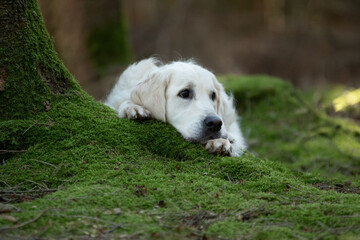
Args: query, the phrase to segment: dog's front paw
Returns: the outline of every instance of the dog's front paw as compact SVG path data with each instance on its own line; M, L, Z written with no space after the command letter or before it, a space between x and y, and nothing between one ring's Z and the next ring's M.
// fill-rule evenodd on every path
M205 148L205 149L211 153L218 154L222 156L231 156L232 154L232 146L228 139L219 139L221 138L217 139L210 140L206 143Z
M150 118L150 112L142 106L131 103L129 104L122 104L119 109L118 114L118 115L120 118L137 119L143 119Z

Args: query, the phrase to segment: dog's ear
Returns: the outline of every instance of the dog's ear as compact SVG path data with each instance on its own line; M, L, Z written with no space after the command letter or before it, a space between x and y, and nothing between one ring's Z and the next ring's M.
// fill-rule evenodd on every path
M218 115L222 116L224 114L220 114L224 111L224 104L226 104L226 99L225 99L227 96L222 85L219 83L215 76L213 76L213 83L215 87L216 91L216 111Z
M155 73L150 75L143 81L138 84L131 94L131 99L134 103L142 106L149 110L153 118L166 122L166 101L167 103L166 94L166 90L171 76L166 76L160 73Z
M236 112L234 104L233 96L231 95L227 95L222 85L218 82L216 78L214 76L214 83L216 91L217 97L216 102L217 100L217 113L223 120L225 124L225 126L229 126L232 122L236 121Z

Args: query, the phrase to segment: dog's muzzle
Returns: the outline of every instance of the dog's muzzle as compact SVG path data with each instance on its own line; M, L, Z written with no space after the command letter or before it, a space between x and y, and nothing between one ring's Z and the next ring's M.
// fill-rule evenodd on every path
M221 133L222 126L223 124L222 120L218 117L214 115L212 115L205 117L205 118L202 122L201 130L199 131L197 136L191 137L186 139L191 142L195 142L206 143L208 140L220 138L227 139L227 134Z
M203 124L204 130L205 128L207 132L216 133L220 131L222 126L222 122L220 118L216 116L208 116L204 119Z

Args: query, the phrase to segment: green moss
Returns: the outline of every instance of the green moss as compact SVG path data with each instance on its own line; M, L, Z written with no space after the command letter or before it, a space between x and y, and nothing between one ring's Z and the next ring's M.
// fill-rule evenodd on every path
M63 64L57 57L48 34L45 29L41 14L36 1L26 1L26 3L22 2L15 2L11 5L22 18L25 16L24 21L17 18L12 19L8 26L13 27L12 32L15 36L4 35L1 39L0 50L0 65L4 70L5 91L0 91L0 120L11 119L22 119L32 115L34 116L39 112L44 111L46 102L50 99L53 94L62 94L71 91L82 91L71 75L66 69ZM8 14L14 13L9 10Z
M360 158L360 143L358 139L350 135L350 136L347 134L338 134L333 140L334 143L340 151L346 155L350 156L354 158Z
M39 12L35 0L23 8L27 18L20 33L23 37L14 42L6 41L0 47L1 52L11 49L15 53L8 53L0 60L7 72L5 91L0 92L1 115L0 130L0 195L8 210L2 215L12 215L21 225L15 225L5 217L0 217L0 233L2 239L26 238L81 238L192 239L207 238L288 239L292 238L355 239L360 233L359 181L356 177L359 171L357 151L351 149L358 146L359 132L358 127L342 119L334 119L308 105L297 91L282 80L263 76L243 77L224 77L223 81L228 90L233 90L242 118L242 128L250 144L249 152L240 158L220 157L209 154L199 145L186 142L172 126L153 120L138 122L118 118L114 112L102 104L95 101L80 89L55 55L39 17Z
M290 85L276 78L261 76L242 77L229 76L220 78L226 88L233 91L240 113L243 130L248 136L251 151L274 161L281 162L295 171L314 172L327 176L338 177L344 180L355 180L360 170L359 160L359 138L360 128L350 121L339 118L331 118L327 116L320 110L309 105L301 94Z
M25 120L11 120L0 122L7 149L21 149L27 152L13 154L0 168L2 190L60 189L53 193L29 202L14 204L23 211L10 213L21 223L36 216L43 210L51 208L35 222L14 231L3 231L4 237L25 236L42 237L101 236L116 237L133 235L137 238L190 238L195 234L199 236L236 238L241 236L253 239L291 238L295 236L311 238L321 233L326 238L345 235L354 236L359 233L359 216L358 195L324 191L312 187L309 183L331 181L324 176L304 175L291 172L286 165L294 167L290 162L281 163L271 154L267 155L271 160L256 157L249 153L240 158L219 157L209 154L198 145L186 142L172 126L156 121L136 122L117 118L114 112L83 94L65 97L55 96L50 100L52 109ZM314 151L326 145L320 141L310 150ZM8 226L9 222L0 220L2 227ZM330 130L321 130L322 134L333 134ZM295 144L286 151L295 152ZM258 105L253 105L252 113L256 112ZM248 115L243 114L243 125ZM337 229L335 234L328 229ZM263 140L268 136L263 134ZM301 150L296 150L300 156Z

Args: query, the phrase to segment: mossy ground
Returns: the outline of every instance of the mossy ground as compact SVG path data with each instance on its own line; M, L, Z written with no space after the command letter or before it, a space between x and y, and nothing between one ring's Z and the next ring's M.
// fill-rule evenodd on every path
M242 81L237 77L223 77L223 83L232 90L237 101L238 106L245 132L248 136L252 151L271 160L279 161L296 171L319 173L326 176L335 177L351 180L356 180L360 170L360 127L351 121L327 116L316 104L311 104L314 92L309 91L305 94L300 93L289 84L279 79L262 76L253 76Z
M0 140L3 150L14 150L1 153L2 163L0 167L0 213L6 218L0 218L0 233L3 239L16 237L81 239L91 237L101 238L148 239L303 239L358 239L360 228L359 162L359 130L357 126L341 119L333 119L306 104L301 98L300 94L288 84L277 78L256 77L223 77L222 81L226 88L233 91L239 110L242 128L250 143L250 151L242 157L236 158L215 156L208 153L199 145L188 143L169 125L153 120L138 122L117 118L114 112L102 104L94 101L82 91L74 92L66 97L54 95L50 101L50 110L19 120L4 120L0 122ZM13 216L18 223L12 223L8 216ZM17 225L31 220L23 226Z

